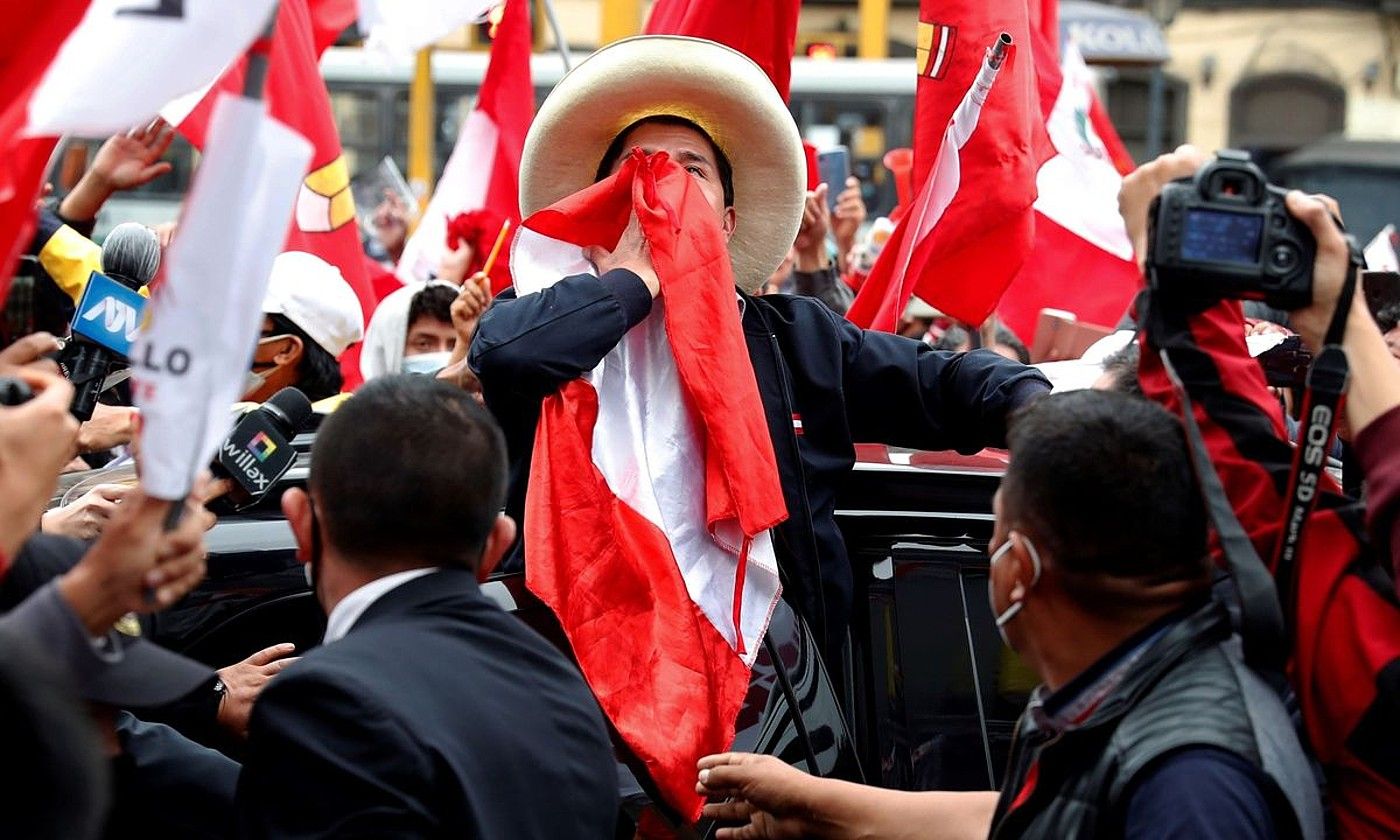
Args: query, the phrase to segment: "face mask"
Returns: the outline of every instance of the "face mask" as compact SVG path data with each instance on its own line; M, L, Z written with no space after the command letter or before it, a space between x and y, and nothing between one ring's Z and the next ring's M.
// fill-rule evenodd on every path
M1007 646L1012 647L1005 630L1005 625L1020 612L1024 604L1024 599L1011 604L1005 611L996 617L995 622L999 633ZM1022 535L1021 538L1024 542L1033 564L1033 576L1028 589L1038 583L1042 572L1042 565L1036 549L1030 539ZM992 554L989 560L989 567L994 566L1012 548L1012 542L1009 535L1007 540ZM992 600L991 577L989 573L989 602L995 607Z
M451 351L436 352L405 356L401 363L401 372L407 374L413 374L432 375L446 367L450 361L452 355Z

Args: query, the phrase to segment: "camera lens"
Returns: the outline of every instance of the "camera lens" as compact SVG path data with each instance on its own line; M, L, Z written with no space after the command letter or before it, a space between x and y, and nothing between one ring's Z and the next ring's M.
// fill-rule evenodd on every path
M1270 255L1270 264L1277 271L1281 273L1287 273L1297 268L1300 258L1300 254L1294 246L1286 244L1278 244L1272 249Z

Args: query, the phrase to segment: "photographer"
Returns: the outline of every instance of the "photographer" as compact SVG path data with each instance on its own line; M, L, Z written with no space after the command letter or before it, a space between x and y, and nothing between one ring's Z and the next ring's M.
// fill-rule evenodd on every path
M1315 354L1321 349L1335 310L1345 319L1341 345L1351 370L1344 415L1367 479L1367 506L1346 498L1324 472L1319 478L1319 502L1306 524L1291 573L1272 567L1292 633L1287 653L1289 678L1297 694L1307 737L1327 776L1327 788L1340 836L1400 836L1400 745L1395 723L1400 702L1400 616L1391 564L1397 556L1400 468L1393 443L1400 435L1400 374L1359 290L1349 299L1341 299L1351 268L1346 240L1332 218L1338 210L1330 199L1293 192L1286 197L1287 212L1317 240L1310 302L1290 313L1291 323ZM1199 289L1183 294L1160 286L1146 298L1141 378L1144 393L1180 415L1183 407L1158 352L1165 349L1194 406L1205 448L1235 512L1262 559L1276 558L1282 540L1294 450L1286 441L1279 404L1268 392L1263 374L1246 350L1238 301L1203 300ZM1149 205L1169 181L1192 176L1207 160L1196 150L1185 147L1140 168L1125 180L1119 203L1140 259L1147 253Z
M892 838L977 837L1273 838L1321 836L1321 808L1309 767L1278 697L1232 654L1226 610L1211 599L1205 516L1180 425L1164 409L1135 397L1093 389L1049 396L1017 414L1008 436L1012 458L993 505L996 517L988 586L990 601L1005 641L1042 680L1018 726L1004 786L998 793L889 791L807 776L771 757L731 754L701 759L700 791L728 799L705 807L707 816L750 821L747 829L720 831L719 838L856 837Z

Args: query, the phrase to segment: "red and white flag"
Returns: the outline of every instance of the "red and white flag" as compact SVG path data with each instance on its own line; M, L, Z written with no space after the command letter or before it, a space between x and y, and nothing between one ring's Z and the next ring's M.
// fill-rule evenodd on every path
M911 296L916 295L954 318L976 325L986 319L1030 252L1034 229L1035 171L1052 152L1039 111L1033 63L1023 54L1030 41L1025 0L960 0L954 3L923 0L917 46L918 71L913 182L919 190L846 315L861 327L893 331ZM1012 39L999 58L992 48L1005 33Z
M16 0L4 6L0 14L8 44L4 57L0 59L0 303L6 299L15 262L32 235L36 221L35 201L40 191L46 167L57 138L26 138L22 135L32 94L68 36L79 24L88 6L88 0Z
M265 27L276 0L241 0L235 4L216 0L184 0L180 2L117 0L93 0L81 24L72 31L35 93L29 108L29 129L32 135L74 133L84 136L105 136L151 120L168 101L208 85L236 60Z
M309 252L337 267L358 298L366 320L378 301L367 275L350 185L350 175L331 110L328 91L319 69L315 35L307 0L280 0L274 36L270 44L260 39L253 48L267 51L268 61L264 97L270 114L309 140L315 149L296 202L294 214L282 222L289 226L285 249ZM168 118L193 145L202 149L207 140L209 122L218 92L241 93L247 65L246 58L232 65L190 113L182 117L166 111ZM357 343L340 356L346 389L352 389L361 382L358 363L360 347Z
M525 503L526 585L557 615L588 683L617 731L646 768L667 802L694 820L702 803L694 788L695 763L702 755L730 748L752 665L781 590L770 529L787 517L772 444L742 332L726 247L717 218L688 175L662 152L647 158L636 150L613 176L526 218L514 244L512 262L516 290L522 295L540 291L565 276L594 271L581 252L588 245L614 246L635 211L663 289L647 319L631 330L594 370L543 400Z
M446 251L447 222L458 214L485 208L491 217L519 223L518 180L521 154L535 108L530 63L532 47L528 0L506 0L489 61L476 104L461 125L456 143L421 221L406 244L396 272L402 282L426 281L435 273ZM502 273L501 279L508 282L509 276Z
M1112 148L1123 146L1106 115L1095 121L1095 80L1074 42L1066 44L1061 65L1056 67L1047 43L1036 43L1036 58L1047 130L1057 153L1038 170L1037 183L1035 247L998 308L999 315L1012 330L1030 342L1042 307L1071 311L1082 321L1111 327L1119 321L1142 281L1118 206L1118 194L1122 180Z
M198 472L205 468L232 423L229 407L241 395L262 319L262 305L272 266L286 236L286 225L313 150L309 141L268 115L262 102L220 93L210 124L208 141L169 253L163 279L151 304L151 317L131 356L142 360L133 378L133 397L142 411L142 436L162 443L143 450L142 487L155 498L181 499L188 493Z

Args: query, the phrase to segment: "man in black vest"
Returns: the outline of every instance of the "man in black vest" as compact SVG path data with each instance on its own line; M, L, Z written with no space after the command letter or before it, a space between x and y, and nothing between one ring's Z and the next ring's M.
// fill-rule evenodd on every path
M464 392L426 377L391 375L370 382L323 424L318 434L307 491L288 490L282 504L328 621L325 643L282 673L255 702L237 798L238 836L266 838L357 837L612 838L617 809L615 764L601 714L580 674L553 646L493 603L477 586L476 568L496 561L513 540L515 523L499 513L505 495L505 453L501 433L484 409Z
M1321 836L1320 802L1310 769L1279 697L1241 663L1231 644L1231 627L1225 609L1211 598L1205 515L1179 422L1157 405L1118 393L1084 391L1047 397L1016 418L1009 434L1012 458L997 498L989 584L991 604L1006 642L1043 678L1019 724L1003 789L998 793L910 793L878 790L832 780L813 779L770 758L729 754L701 760L701 791L734 800L706 807L708 816L751 820L748 832L727 837L847 836L904 837L915 826L923 837L1273 838Z

